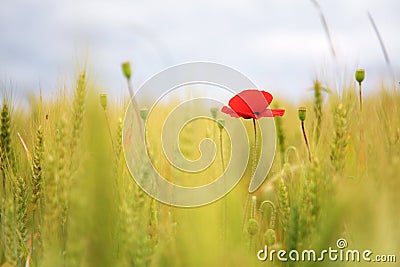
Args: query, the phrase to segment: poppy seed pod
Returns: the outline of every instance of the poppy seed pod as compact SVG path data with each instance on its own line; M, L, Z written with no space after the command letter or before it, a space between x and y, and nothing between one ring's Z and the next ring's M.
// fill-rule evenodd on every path
M363 81L365 77L365 70L363 69L357 69L355 75L355 77L358 83L361 84Z
M267 230L264 235L264 240L266 245L269 246L273 246L271 245L275 244L276 240L276 235L274 230L272 229L267 229Z
M141 120L146 120L146 119L148 115L148 109L144 108L140 110L140 117L143 119Z
M108 103L107 98L107 94L100 94L100 103L104 110L107 108L107 101Z
M249 219L249 220L247 224L247 231L249 235L253 236L257 234L259 229L259 224L257 220L253 218Z
M216 119L217 115L218 108L214 108L216 107L212 108L211 107L210 111L213 118Z
M122 68L124 76L129 80L131 77L131 67L130 62L126 62L122 63Z
M298 114L300 121L305 121L306 117L306 107L300 107L298 110Z

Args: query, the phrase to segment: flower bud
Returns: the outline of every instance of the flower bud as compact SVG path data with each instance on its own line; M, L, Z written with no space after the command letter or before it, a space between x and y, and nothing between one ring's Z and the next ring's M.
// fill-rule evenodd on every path
M259 224L257 220L253 218L249 219L249 220L247 224L247 231L249 235L253 236L257 234L259 229Z
M264 237L265 245L269 246L273 246L271 245L275 244L276 240L276 235L274 230L272 229L267 229L267 230L264 235Z
M100 103L104 110L106 110L107 106L107 101L108 103L107 98L107 94L100 94Z
M131 67L130 62L126 62L122 63L122 68L124 76L129 80L131 77Z
M146 119L148 115L148 109L144 108L140 110L140 117L143 119L141 120L146 120Z
M211 107L210 111L213 118L216 119L217 115L218 108L214 108L216 107L212 108Z
M363 81L365 77L365 70L363 69L357 69L355 75L355 77L358 83L361 84Z
M306 117L306 107L300 107L298 110L298 116L300 120L301 121L305 121Z

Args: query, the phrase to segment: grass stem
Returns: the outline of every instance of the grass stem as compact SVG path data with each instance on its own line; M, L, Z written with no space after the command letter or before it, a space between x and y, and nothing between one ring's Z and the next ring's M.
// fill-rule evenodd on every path
M362 85L360 81L359 83L359 99L360 109L361 113L363 109L362 92Z
M308 157L310 162L312 161L311 156L311 154L308 141L305 129L304 122L305 121L301 121L301 124L303 135L307 149L308 153Z

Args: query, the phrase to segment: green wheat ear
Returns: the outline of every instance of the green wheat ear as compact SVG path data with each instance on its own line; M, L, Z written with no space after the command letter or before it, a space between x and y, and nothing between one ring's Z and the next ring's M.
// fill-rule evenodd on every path
M18 239L18 254L20 258L21 256L24 263L26 261L27 253L25 243L27 240L27 228L28 206L28 194L27 185L25 179L21 176L17 177L19 178L15 178L15 192L14 196L16 203L16 216Z
M1 161L1 165L3 173L3 188L5 188L5 171L9 166L14 173L15 162L14 153L12 146L11 133L11 116L10 111L8 105L4 99L1 115L0 140Z
M42 176L43 168L43 158L44 150L43 129L39 124L36 134L36 138L33 152L32 169L32 198L33 210L36 210L39 201L41 200L42 190L43 174Z
M331 147L331 153L330 157L332 165L335 171L339 172L343 170L345 165L345 159L348 142L347 132L348 130L348 122L347 118L349 114L341 102L336 108L334 112L334 127L335 127L333 139Z
M283 166L285 162L285 149L286 151L285 140L286 138L285 133L283 129L283 125L282 122L283 118L278 116L276 117L274 117L277 134L278 146L280 152L281 166ZM278 107L278 103L274 106Z
M316 119L315 130L315 144L319 144L318 143L320 136L322 118L323 114L322 107L323 102L323 98L322 94L323 88L319 80L315 80L313 88L314 92L314 111Z
M320 200L322 191L321 192L322 186L320 180L323 176L320 168L318 159L314 159L313 164L307 168L306 177L304 184L302 200L302 205L299 206L299 212L300 216L299 221L299 240L298 244L308 246L312 240L318 223L321 206Z
M84 119L85 102L87 90L87 85L86 72L82 71L77 81L74 97L73 103L72 118L73 125L72 129L71 142L71 158L73 158L72 156L75 152L76 148L81 136L82 131L83 117Z
M152 246L156 246L158 244L159 236L158 232L159 230L159 221L158 216L159 218L159 212L158 203L155 199L151 199L151 201L149 211L149 216L148 229L148 233L149 237L152 242Z
M44 154L44 143L43 128L39 124L36 134L35 142L33 150L33 154L31 166L32 171L31 188L32 215L31 245L31 258L36 259L36 251L38 251L36 244L34 245L35 234L41 232L42 219L41 215L43 211L43 185L44 181L43 176L43 170L44 164L43 160ZM39 212L39 218L40 219L36 220L36 214L37 209Z
M18 248L17 246L18 242L18 238L15 227L17 222L15 216L15 204L12 198L8 197L7 199L3 198L1 204L2 202L1 216L2 214L1 223L1 227L0 232L1 230L2 242L5 262L12 266L17 266L18 260Z
M121 117L119 117L117 122L116 137L115 147L116 159L116 168L119 172L121 160L123 155L123 145L122 141L123 133L123 121Z
M287 234L287 249L290 250L294 250L298 248L299 241L299 213L298 208L296 203L295 203L291 206L290 213L290 217L289 226Z
M288 228L288 225L290 217L290 208L288 191L283 178L282 177L279 179L278 192L278 212L279 212L284 232L287 232Z

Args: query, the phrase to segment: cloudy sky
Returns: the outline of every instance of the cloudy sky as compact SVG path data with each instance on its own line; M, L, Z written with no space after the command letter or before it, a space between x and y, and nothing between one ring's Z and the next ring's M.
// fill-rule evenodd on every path
M352 82L353 70L358 67L366 68L368 83L365 87L368 92L383 79L393 81L393 76L386 64L377 38L366 13L371 13L382 36L390 58L395 79L400 78L400 37L398 33L400 25L400 0L319 0L326 18L336 53L336 60L334 60L317 10L310 0L205 0L201 1L169 0L116 0L112 1L100 0L0 0L0 80L12 80L15 91L37 91L40 85L49 94L71 77L82 63L87 61L91 76L100 86L102 91L118 94L124 90L124 80L120 71L120 63L130 59L134 64L135 87L139 85L154 74L169 66L189 61L212 61L228 65L244 73L260 87L276 93L289 95L294 101L303 98L316 75L326 80L333 85L341 85L344 80Z

